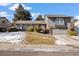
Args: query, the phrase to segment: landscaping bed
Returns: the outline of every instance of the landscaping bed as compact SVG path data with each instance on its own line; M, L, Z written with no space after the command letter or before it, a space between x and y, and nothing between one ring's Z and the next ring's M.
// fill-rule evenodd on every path
M29 43L27 44L44 44L51 45L55 43L55 38L48 34L43 34L35 32L27 32L27 37L25 41Z

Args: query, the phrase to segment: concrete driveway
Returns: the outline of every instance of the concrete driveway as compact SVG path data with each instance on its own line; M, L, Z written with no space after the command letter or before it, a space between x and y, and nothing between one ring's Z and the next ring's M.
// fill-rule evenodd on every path
M79 40L76 39L76 40L68 37L67 35L53 35L57 40L54 42L58 45L68 45L76 47L79 47ZM77 37L77 36L76 35L76 37Z
M67 30L57 29L53 29L52 31L53 35L66 35L67 34Z

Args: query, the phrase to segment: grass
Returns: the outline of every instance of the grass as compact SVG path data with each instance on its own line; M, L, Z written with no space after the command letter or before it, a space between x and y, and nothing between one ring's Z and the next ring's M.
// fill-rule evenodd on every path
M27 36L26 41L30 44L45 44L50 45L54 44L55 40L55 38L49 35L37 33L38 32L27 32Z

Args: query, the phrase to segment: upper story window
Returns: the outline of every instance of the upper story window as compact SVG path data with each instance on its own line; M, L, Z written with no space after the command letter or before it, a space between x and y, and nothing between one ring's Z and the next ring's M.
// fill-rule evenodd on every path
M55 24L58 25L64 25L64 18L56 18L55 20Z

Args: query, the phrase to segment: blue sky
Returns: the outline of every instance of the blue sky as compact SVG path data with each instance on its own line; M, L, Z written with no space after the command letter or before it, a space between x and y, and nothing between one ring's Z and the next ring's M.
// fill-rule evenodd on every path
M38 16L40 14L44 15L47 14L60 14L64 15L75 16L77 18L79 18L79 3L22 3L23 7L25 7L25 9L29 10L31 13L33 17L34 18ZM0 2L0 16L4 16L8 18L8 20L12 21L13 15L15 13L15 9L18 5L18 3L9 3L1 4Z

